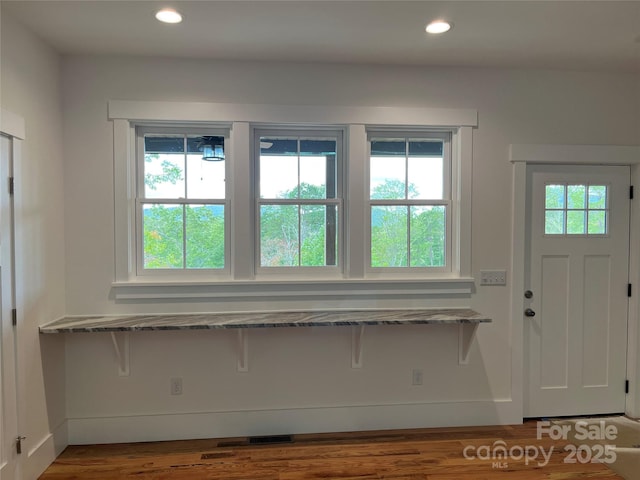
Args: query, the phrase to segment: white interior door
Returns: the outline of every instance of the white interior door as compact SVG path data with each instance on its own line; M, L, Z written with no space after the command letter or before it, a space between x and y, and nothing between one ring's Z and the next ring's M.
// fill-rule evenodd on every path
M12 203L8 188L8 179L11 175L12 161L12 139L0 134L0 290L0 344L1 348L0 357L1 376L0 389L0 478L11 480L19 477L19 458L16 451L16 439L18 435L18 423L16 369L15 328L12 324L12 310L15 303L14 292L13 261L13 212Z
M529 238L530 261L527 309L524 313L525 351L525 417L538 417L612 413L624 412L628 305L629 214L630 208L629 192L630 172L628 167L536 165L528 169L528 197L531 228Z

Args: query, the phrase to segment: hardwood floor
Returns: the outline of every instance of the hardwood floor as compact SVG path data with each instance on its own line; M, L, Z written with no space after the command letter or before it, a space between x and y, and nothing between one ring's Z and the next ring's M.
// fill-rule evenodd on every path
M450 428L309 435L293 435L290 444L251 445L247 439L200 440L82 446L69 446L39 480L81 479L92 480L127 479L307 480L314 479L369 480L377 479L398 480L521 480L622 479L601 463L564 463L569 454L564 449L566 442L536 438L536 422L530 421L522 425L508 426ZM512 455L501 460L489 458L497 444L505 446ZM531 457L536 453L536 459L518 458L527 446ZM546 465L541 449L548 455L549 461Z

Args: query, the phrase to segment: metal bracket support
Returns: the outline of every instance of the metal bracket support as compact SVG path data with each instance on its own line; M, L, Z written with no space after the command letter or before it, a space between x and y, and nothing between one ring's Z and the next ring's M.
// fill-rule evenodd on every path
M118 376L130 376L130 339L129 332L110 332L110 334L116 357L118 368Z
M352 326L351 338L352 340L352 368L362 368L363 348L363 338L365 329L365 325L358 326Z
M458 347L459 359L458 361L459 365L466 365L468 364L470 348L475 336L478 324L476 323L462 323L458 325Z

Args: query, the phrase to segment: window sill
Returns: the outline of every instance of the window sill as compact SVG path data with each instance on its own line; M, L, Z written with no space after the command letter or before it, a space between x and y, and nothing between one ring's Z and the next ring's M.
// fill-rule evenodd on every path
M174 282L144 280L112 283L112 290L115 300L126 301L134 300L173 299L178 300L228 298L238 297L245 298L261 298L280 299L294 297L317 298L371 297L380 298L423 298L431 296L436 297L469 297L474 291L474 277L457 277L453 278L409 279L367 279L311 280L258 280L211 282L202 281Z

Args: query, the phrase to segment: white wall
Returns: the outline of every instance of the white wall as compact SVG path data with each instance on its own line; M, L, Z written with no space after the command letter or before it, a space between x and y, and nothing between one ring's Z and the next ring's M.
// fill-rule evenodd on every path
M62 136L62 119L60 93L60 60L54 50L24 28L3 10L1 29L1 85L0 96L2 107L24 118L26 127L26 138L20 163L15 165L16 191L16 288L19 325L18 334L18 357L20 400L20 433L25 436L23 463L23 478L36 478L66 444L65 377L64 339L40 337L37 326L51 321L65 312L65 269Z
M350 369L350 331L341 328L250 331L250 373L236 373L233 332L160 332L131 334L131 377L118 377L108 336L102 334L70 335L67 340L67 402L71 442L138 440L186 437L510 422L521 421L521 406L512 402L511 355L520 355L519 347L510 345L510 287L480 287L472 298L451 300L316 302L311 306L469 306L494 318L492 325L480 325L468 366L458 366L456 330L449 327L375 327L366 331L363 370ZM633 101L638 75L546 71L218 62L151 58L71 57L63 60L63 108L64 114L67 314L198 311L305 307L303 300L270 304L265 301L114 303L109 289L114 276L112 127L107 118L108 100L151 100L313 105L408 106L478 109L480 126L474 133L472 270L509 268L511 253L511 166L508 161L509 143L638 144L639 107ZM184 378L184 395L169 396L169 378ZM425 370L424 386L410 386L413 367Z

